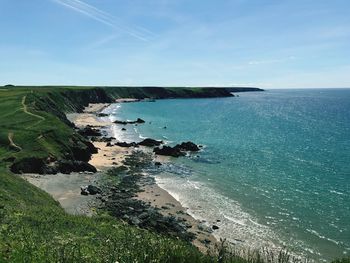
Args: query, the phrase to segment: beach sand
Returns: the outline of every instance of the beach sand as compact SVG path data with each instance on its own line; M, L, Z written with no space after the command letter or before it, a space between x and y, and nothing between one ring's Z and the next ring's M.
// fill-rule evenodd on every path
M202 225L202 224L187 213L187 209L182 206L177 200L166 191L160 187L155 183L148 183L140 186L143 192L139 192L136 199L141 200L149 204L154 207L159 208L161 213L166 216L174 216L180 219L192 227L187 230L193 233L197 236L192 243L199 248L202 252L206 252L208 248L212 248L218 242L213 235L204 230L197 228Z
M74 214L85 214L89 215L93 214L91 207L96 197L90 196L82 196L80 193L80 186L92 183L98 184L98 180L101 175L100 173L94 174L86 174L80 173L71 175L58 174L53 176L45 175L25 175L24 177L30 182L51 194L62 206L68 212ZM213 235L209 233L210 229L206 227L199 221L195 219L187 213L187 209L182 206L177 200L166 191L157 185L155 180L141 180L139 184L142 190L135 198L150 204L151 206L159 208L161 213L166 216L172 215L178 218L182 221L189 227L188 231L193 233L197 236L192 243L202 251L206 252L214 247L217 241ZM105 171L114 166L118 166L122 165L123 160L135 150L133 147L128 148L115 146L108 147L106 142L97 142L93 141L94 146L98 148L98 153L93 155L89 163L96 167L100 171ZM91 104L81 113L68 114L67 118L80 128L84 127L88 125L99 127L107 127L111 125L111 122L105 121L97 117L97 114L110 104ZM154 161L164 163L170 161L170 158L163 156L155 156ZM146 153L151 151L144 147L139 147L138 150L144 150ZM145 179L150 175L145 174Z
M187 224L191 226L188 231L196 234L196 238L192 243L205 253L209 247L211 248L218 242L213 235L207 232L208 228L203 229L199 229L198 226L204 226L201 222L195 219L187 213L187 208L183 207L177 200L166 191L157 185L154 180L144 180L147 182L140 185L142 190L137 196L136 199L144 201L154 207L160 208L160 212L165 216L172 215L183 220ZM92 142L99 150L98 154L93 155L90 163L100 170L104 170L117 165L121 165L126 156L132 153L133 148L126 148L115 146L111 147L107 147L105 142ZM104 109L107 106L104 104L90 104L84 111L84 113L76 115L74 120L72 120L78 127L82 125L104 126L112 124L107 122L107 123L96 117L96 113ZM155 156L154 161L164 163L170 161L170 158L165 156ZM149 152L149 149L143 147L138 148Z

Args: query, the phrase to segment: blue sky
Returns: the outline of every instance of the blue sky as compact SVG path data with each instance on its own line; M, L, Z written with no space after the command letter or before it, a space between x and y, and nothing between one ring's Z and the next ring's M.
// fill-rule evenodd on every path
M0 84L31 84L120 85L204 86L245 85L272 88L350 87L350 1L334 0L193 0L28 0L0 0Z

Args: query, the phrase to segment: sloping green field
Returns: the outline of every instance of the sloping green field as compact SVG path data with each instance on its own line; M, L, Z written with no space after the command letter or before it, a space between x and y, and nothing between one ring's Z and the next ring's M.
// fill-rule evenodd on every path
M51 196L10 172L9 168L11 164L27 158L37 158L41 159L54 158L59 159L71 154L74 147L83 143L85 139L76 133L65 118L64 112L80 110L90 102L107 102L119 97L190 97L195 93L197 97L211 96L223 94L220 90L218 94L212 91L177 89L163 90L158 88L153 90L142 88L129 89L62 87L58 88L48 87L13 87L5 89L0 87L0 262L262 262L258 257L246 261L220 250L218 256L203 255L195 247L188 243L127 225L107 215L102 215L91 217L68 215ZM350 262L345 260L341 262Z

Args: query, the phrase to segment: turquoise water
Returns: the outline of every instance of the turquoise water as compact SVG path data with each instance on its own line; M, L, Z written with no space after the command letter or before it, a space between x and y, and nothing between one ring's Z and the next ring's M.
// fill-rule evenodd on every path
M321 260L350 255L350 89L335 89L333 90L278 90L255 93L239 93L240 97L211 99L182 99L112 105L108 110L114 113L117 119L135 119L139 117L147 121L145 125L132 126L125 132L120 131L121 127L116 125L114 130L117 137L131 141L147 137L164 140L171 144L189 140L205 146L203 152L184 158L180 158L169 164L162 167L162 172L156 176L158 183L186 206L195 217L205 220L210 224L214 222L221 228L214 234L224 237L237 246L254 247L280 247L284 245L298 254Z

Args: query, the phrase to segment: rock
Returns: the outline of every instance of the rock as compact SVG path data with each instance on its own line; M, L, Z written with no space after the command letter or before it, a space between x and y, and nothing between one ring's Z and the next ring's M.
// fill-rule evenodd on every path
M199 151L200 149L197 145L192 142L188 141L189 142L184 142L175 146L175 148L177 148L181 150L182 151L191 151L196 152L194 151Z
M143 219L141 220L148 218L149 217L149 213L145 212L144 212L139 215L139 219Z
M65 174L68 174L72 172L93 172L93 173L97 172L96 168L90 164L86 162L80 161L64 160L60 160L56 165L57 171L61 172Z
M214 230L216 230L220 228L216 225L213 225L212 228Z
M155 162L154 164L157 166L161 166L163 164L160 162Z
M136 226L137 226L142 222L136 217L132 217L130 218L131 224L132 224Z
M89 195L89 193L87 189L87 187L81 187L81 195L87 195L85 196Z
M200 242L206 245L210 244L211 242L209 239L205 238L204 240L200 240Z
M24 158L16 162L11 165L10 170L14 173L18 174L25 173L37 173L42 174L46 173L46 164L44 160L39 158L31 157L27 158Z
M137 118L136 123L141 123L139 124L144 123L146 122L142 119L140 118L139 118Z
M138 145L134 142L130 143L124 142L118 142L114 144L121 147L134 147Z
M109 116L109 114L103 113L98 113L97 116L100 117L105 117Z
M153 139L147 138L145 139L139 143L137 144L140 145L150 147L159 146L164 142L162 141L155 140Z
M123 128L120 130L125 131L126 131L126 128Z
M212 233L213 231L211 228L202 223L201 223L197 225L198 229L205 232Z
M124 125L131 124L142 124L146 122L142 119L140 118L136 118L138 119L135 121L123 121L117 120L113 122L116 124L120 124Z
M78 133L83 136L90 136L88 137L95 136L102 136L102 132L101 134L100 130L92 128L91 126L87 126L84 128L79 130Z
M158 155L162 155L176 157L185 156L185 153L183 152L178 148L168 146L164 146L161 148L158 147L154 148L153 152Z
M88 185L87 188L87 192L88 190L89 194L94 195L102 193L102 191L99 187L92 185Z
M108 142L106 145L106 147L112 147L113 146L111 142Z

